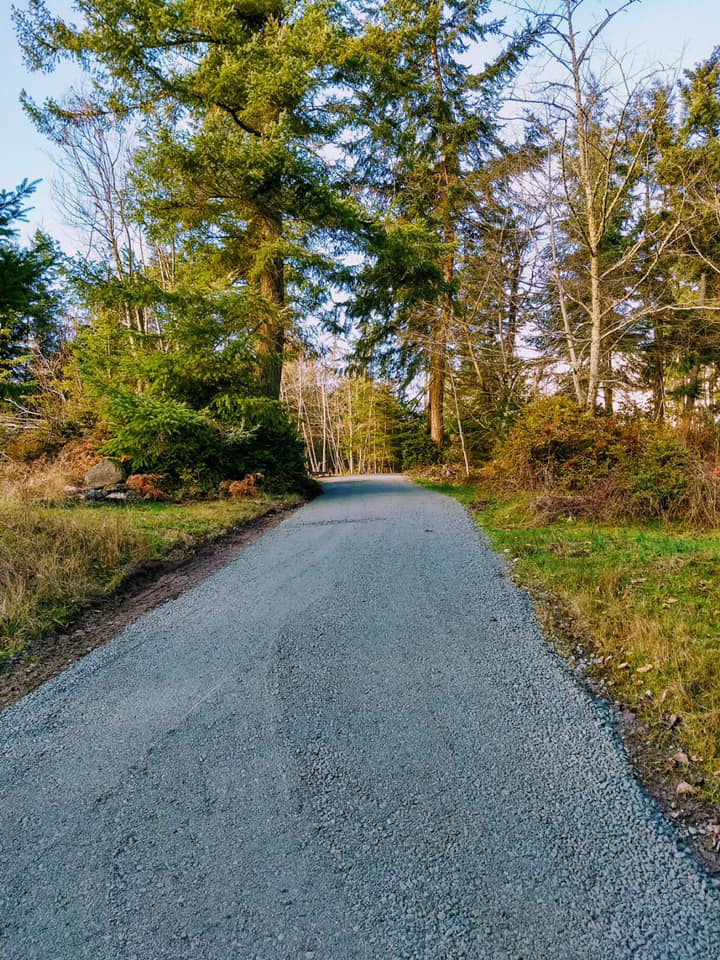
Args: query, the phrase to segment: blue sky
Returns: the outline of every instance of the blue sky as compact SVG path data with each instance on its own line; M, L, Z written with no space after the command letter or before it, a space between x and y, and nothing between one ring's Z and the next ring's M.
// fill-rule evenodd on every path
M28 73L22 62L10 17L10 0L0 0L0 114L3 144L0 153L0 188L11 189L24 178L41 180L34 198L34 209L24 230L25 235L40 226L59 239L69 251L74 248L73 233L65 227L52 199L52 180L58 178L50 145L32 126L21 109L18 100L21 89L25 88L37 99L61 95L78 75L68 67L49 75ZM611 26L607 34L607 41L615 51L628 53L639 69L659 61L668 67L691 66L709 55L715 45L720 45L720 1L715 0L644 0L622 14ZM71 0L48 0L50 10L67 14L72 8ZM586 5L588 15L601 14L607 6L607 0L590 0ZM495 15L502 16L510 9L500 2L492 9ZM24 7L24 0L15 0L18 6Z

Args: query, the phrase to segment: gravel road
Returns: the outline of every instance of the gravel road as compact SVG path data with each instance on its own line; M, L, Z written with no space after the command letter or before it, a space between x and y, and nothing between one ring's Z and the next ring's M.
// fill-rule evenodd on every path
M209 580L156 610L0 716L0 956L9 960L361 960L595 960L720 958L720 892L683 850L634 779L606 709L587 694L541 638L526 597L515 589L459 504L394 476L328 482L323 496L294 514Z

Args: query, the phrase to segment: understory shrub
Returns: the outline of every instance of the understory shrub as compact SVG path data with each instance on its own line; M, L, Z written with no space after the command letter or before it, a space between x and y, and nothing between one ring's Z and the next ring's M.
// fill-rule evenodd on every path
M432 440L428 432L424 418L419 424L411 424L401 443L401 455L402 469L406 470L418 467L433 465L439 462L441 454L436 445Z
M571 399L562 395L537 400L527 406L498 450L492 466L492 478L502 486L518 489L545 491L534 503L536 512L546 520L562 515L613 519L623 515L644 518L704 516L708 523L714 510L710 505L716 503L718 480L712 477L699 458L668 430L635 418L626 420L615 416L591 416Z
M302 489L307 479L303 450L294 426L287 418L278 402L263 398L219 398L208 408L198 411L182 401L133 393L127 390L113 389L106 396L106 411L111 437L102 447L104 453L122 460L132 473L150 473L162 476L165 488L185 497L197 497L214 492L220 479L238 479L251 472L261 472L266 476L268 489L278 491Z
M657 437L649 440L641 451L635 464L625 463L625 473L636 511L642 515L658 516L675 508L682 508L690 485L696 460L687 448L683 446L675 439L667 437Z
M505 482L523 489L534 489L545 486L558 486L569 491L582 489L591 481L611 475L624 460L640 453L639 426L635 423L623 424L613 417L592 417L566 396L554 396L541 399L527 405L510 431L507 439L498 450L494 463L495 470Z

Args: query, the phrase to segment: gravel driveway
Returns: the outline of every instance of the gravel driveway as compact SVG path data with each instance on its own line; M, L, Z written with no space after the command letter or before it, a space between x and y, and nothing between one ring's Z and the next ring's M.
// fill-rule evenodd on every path
M328 482L323 496L294 514L206 582L150 614L0 716L0 955L8 960L191 960L410 960L719 959L720 893L684 851L637 784L614 733L611 713L584 691L542 639L525 596L510 583L461 506L394 476Z

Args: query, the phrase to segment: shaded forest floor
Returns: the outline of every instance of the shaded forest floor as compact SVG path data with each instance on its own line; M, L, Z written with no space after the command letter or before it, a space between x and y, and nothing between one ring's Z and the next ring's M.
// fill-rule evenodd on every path
M260 495L251 499L176 504L139 502L130 506L105 505L51 506L0 499L0 579L3 585L0 600L0 707L13 702L154 606L186 590L235 557L242 546L302 500L298 495L275 497Z
M603 524L568 518L542 523L532 511L530 494L498 497L474 483L437 483L421 480L426 486L456 498L467 507L496 550L506 556L513 578L531 594L538 616L552 642L597 694L613 702L620 709L621 732L629 753L648 789L661 803L669 817L679 823L707 865L720 870L720 644L720 530L696 531L665 523Z

